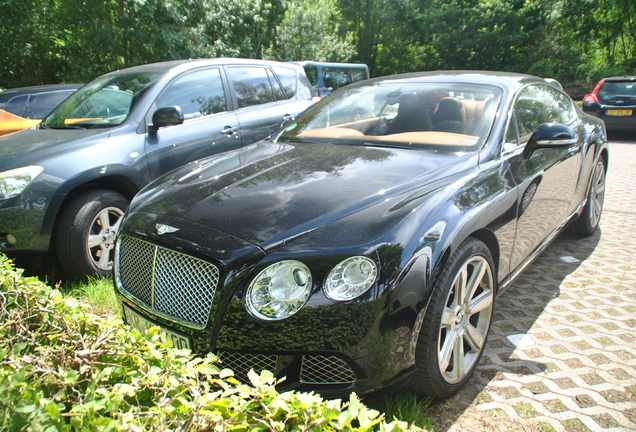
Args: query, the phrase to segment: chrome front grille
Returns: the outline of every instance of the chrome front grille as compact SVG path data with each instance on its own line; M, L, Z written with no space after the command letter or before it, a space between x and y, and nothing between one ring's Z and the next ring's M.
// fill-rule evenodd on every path
M208 262L128 236L120 236L118 242L116 266L116 279L119 288L128 293L148 308L159 313L173 317L199 328L205 327L219 279L219 271L217 267Z
M220 368L227 368L232 370L238 380L245 383L249 383L247 376L250 369L254 370L259 376L262 370L268 370L273 373L276 373L279 359L278 355L272 354L244 353L232 351L223 351L217 354L221 362Z
M349 365L343 359L333 356L309 355L303 356L300 374L300 382L306 384L350 384L356 382L356 375Z

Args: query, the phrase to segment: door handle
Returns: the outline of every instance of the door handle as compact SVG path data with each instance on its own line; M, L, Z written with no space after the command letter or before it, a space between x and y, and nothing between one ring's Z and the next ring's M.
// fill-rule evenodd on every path
M238 129L237 127L225 126L225 128L221 130L221 134L230 135L234 134Z
M288 122L293 121L295 118L295 116L289 114L285 114L287 115L284 115L281 123L281 127L285 126Z

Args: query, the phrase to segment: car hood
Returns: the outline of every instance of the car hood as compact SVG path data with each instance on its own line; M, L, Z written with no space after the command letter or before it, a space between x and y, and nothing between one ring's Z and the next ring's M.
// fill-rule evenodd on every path
M292 144L261 142L240 150L187 165L153 183L139 194L131 206L131 212L142 212L181 218L227 233L267 249L308 232L401 194L412 195L413 189L440 186L439 182L477 166L478 152L465 154L381 147L324 144Z
M0 137L0 170L4 170L22 166L44 163L49 158L59 156L79 148L85 148L102 142L109 136L111 129L43 129L35 128L25 130L5 136Z

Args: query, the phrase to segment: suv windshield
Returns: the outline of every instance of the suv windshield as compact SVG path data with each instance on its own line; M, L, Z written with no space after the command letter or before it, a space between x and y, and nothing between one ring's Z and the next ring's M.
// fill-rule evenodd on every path
M478 148L486 139L491 128L501 97L501 90L493 86L450 83L399 83L395 82L346 87L318 103L285 130L279 138L280 141L324 142L346 144L404 146L412 147L438 147L454 151Z
M597 95L599 102L612 104L615 103L627 103L632 104L636 102L636 82L632 81L619 82L617 81L605 81L603 83L598 91Z
M163 74L157 73L137 73L133 74L120 74L101 77L91 82L76 92L50 114L43 123L42 128L102 128L115 126L123 123L141 97L154 83Z

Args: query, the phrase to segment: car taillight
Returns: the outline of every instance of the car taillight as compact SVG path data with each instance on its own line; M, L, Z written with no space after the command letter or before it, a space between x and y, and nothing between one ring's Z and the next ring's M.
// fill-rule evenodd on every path
M601 79L597 84L593 90L591 94L586 95L583 100L583 102L599 102L597 95L598 92L603 83L604 83L605 79Z

